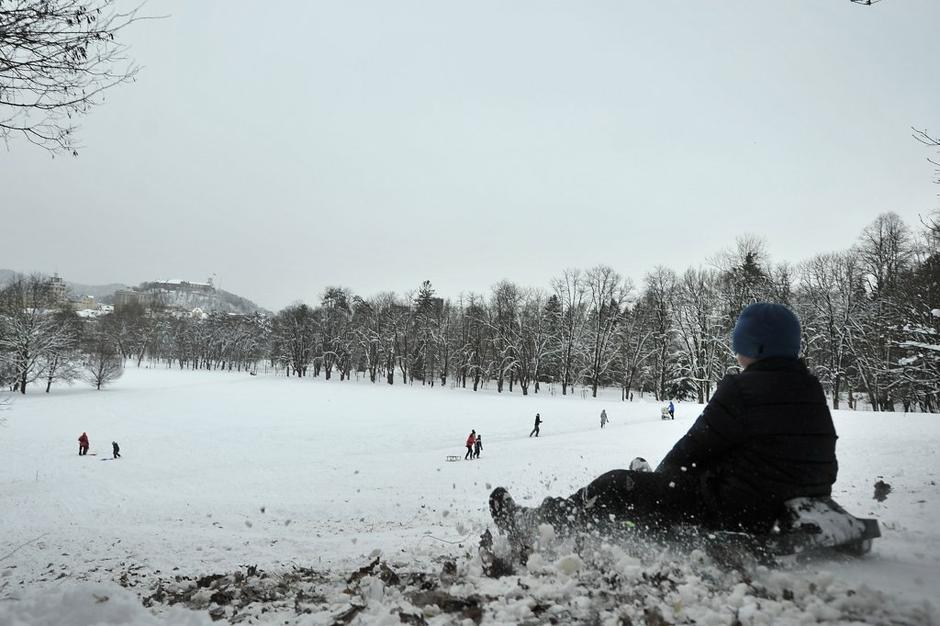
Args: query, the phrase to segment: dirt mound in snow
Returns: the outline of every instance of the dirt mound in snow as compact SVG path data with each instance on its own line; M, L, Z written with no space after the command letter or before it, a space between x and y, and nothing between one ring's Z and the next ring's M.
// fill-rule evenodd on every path
M470 620L475 623L714 624L835 623L926 624L936 620L936 611L930 605L914 605L863 585L850 585L819 569L751 567L731 570L715 564L705 553L671 554L666 550L640 559L618 546L603 544L567 551L565 544L531 555L526 566L499 578L486 577L482 561L476 554L457 561L443 559L430 563L421 571L410 571L377 555L363 567L347 575L298 567L282 571L264 571L251 566L239 572L193 577L152 578L142 574L121 576L120 584L134 590L146 606L155 608L184 606L230 624L258 622L356 624L378 623L447 624Z

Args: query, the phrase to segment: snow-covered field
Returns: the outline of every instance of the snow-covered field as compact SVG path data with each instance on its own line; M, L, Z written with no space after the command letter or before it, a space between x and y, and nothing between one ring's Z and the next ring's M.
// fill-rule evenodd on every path
M534 505L546 495L567 495L607 469L626 466L635 455L645 456L654 466L696 417L699 406L679 403L675 422L661 422L657 404L546 394L524 396L416 386L387 385L132 367L112 388L99 392L80 386L13 398L0 438L0 624L207 623L211 602L198 612L156 602L147 610L136 600L176 577L244 572L249 564L276 574L308 567L323 575L317 599L268 609L272 621L306 623L400 622L413 619L449 623L462 617L485 623L544 622L564 604L568 621L582 617L617 623L617 609L601 598L583 598L589 589L614 583L595 581L598 567L626 582L650 584L652 567L665 568L666 560L640 562L618 546L604 546L600 567L560 553L534 559L529 572L497 580L482 578L475 545L489 522L486 499L493 486L504 485L521 501ZM852 513L880 518L884 536L865 559L816 560L727 578L705 564L681 566L674 584L654 599L663 606L639 608L646 621L717 623L869 619L886 623L931 623L937 619L935 598L940 597L940 419L933 415L860 413L835 412L841 474L833 496ZM439 572L445 559L457 564L457 583L446 587L455 596L482 595L482 614L428 608L376 574L350 583L345 578L376 555L397 572ZM483 435L482 459L463 462L463 443L472 427ZM873 499L874 482L881 478L893 487L884 503ZM78 457L76 439L87 430L94 456ZM527 438L536 411L544 418L541 438ZM111 461L111 440L119 441L123 458ZM607 429L598 428L601 408L612 418ZM359 608L337 619L350 605Z

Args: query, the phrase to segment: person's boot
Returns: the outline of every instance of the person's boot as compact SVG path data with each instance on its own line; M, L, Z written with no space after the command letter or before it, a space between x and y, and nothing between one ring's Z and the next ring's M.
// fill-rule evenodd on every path
M538 524L534 509L518 506L505 488L499 487L490 494L489 503L491 515L498 529L509 538L511 543L520 548L527 548L531 547Z
M570 499L558 497L545 498L540 506L532 508L517 505L506 489L499 487L493 491L490 497L490 511L495 523L502 533L508 536L512 543L528 548L532 547L537 537L539 526L545 524L552 526L557 536L565 536L574 531L587 529L586 518L583 511Z

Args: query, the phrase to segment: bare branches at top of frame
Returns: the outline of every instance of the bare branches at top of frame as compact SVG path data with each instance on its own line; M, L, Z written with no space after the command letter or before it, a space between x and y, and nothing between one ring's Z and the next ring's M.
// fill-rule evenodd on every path
M922 130L912 127L913 137L920 142L930 146L940 147L940 138L935 138L929 134L926 129Z
M134 79L139 69L126 55L126 47L116 36L126 27L139 19L137 8L129 12L118 12L114 0L0 0L0 138L7 144L12 137L19 136L53 153L66 152L77 154L76 119L102 101L103 91Z
M876 4L882 0L849 0L853 3L861 5L870 6L874 4Z
M930 135L926 129L922 130L912 127L912 134L915 139L927 146L940 148L940 137L936 136ZM940 161L934 160L928 157L927 161L938 168L938 178L935 183L940 184Z

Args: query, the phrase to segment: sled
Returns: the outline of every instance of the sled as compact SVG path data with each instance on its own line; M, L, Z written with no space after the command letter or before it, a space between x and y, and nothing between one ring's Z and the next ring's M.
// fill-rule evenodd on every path
M817 498L801 497L784 502L785 511L770 533L762 535L728 531L719 531L709 535L710 542L715 549L721 544L720 552L742 547L758 556L793 556L828 550L859 557L871 551L873 540L882 536L877 519L859 518L852 515L830 498Z
M445 459L448 462L454 462L459 461L461 457L458 455L447 455Z
M870 551L873 540L881 536L879 524L876 519L858 518L850 514L830 498L795 498L784 503L786 513L778 523L780 533L772 541L777 554L793 554L806 550L821 548L833 548L839 551L858 556L864 555Z
M674 420L674 416L669 412L668 408L664 407L661 411L661 419L664 420Z
M746 568L756 563L772 566L782 558L796 558L832 551L860 558L871 551L873 540L881 536L878 520L858 518L850 514L829 497L821 498L801 497L784 502L784 510L770 532L763 534L723 530L709 531L697 526L682 525L663 531L649 531L632 522L617 522L603 530L607 540L622 540L627 542L640 536L678 548L686 553L701 548L717 563L726 568ZM481 539L480 552L485 567L495 570L512 569L514 563L524 564L532 547L509 534L510 554L499 557L493 552L491 535L488 530ZM581 529L568 529L578 535Z

